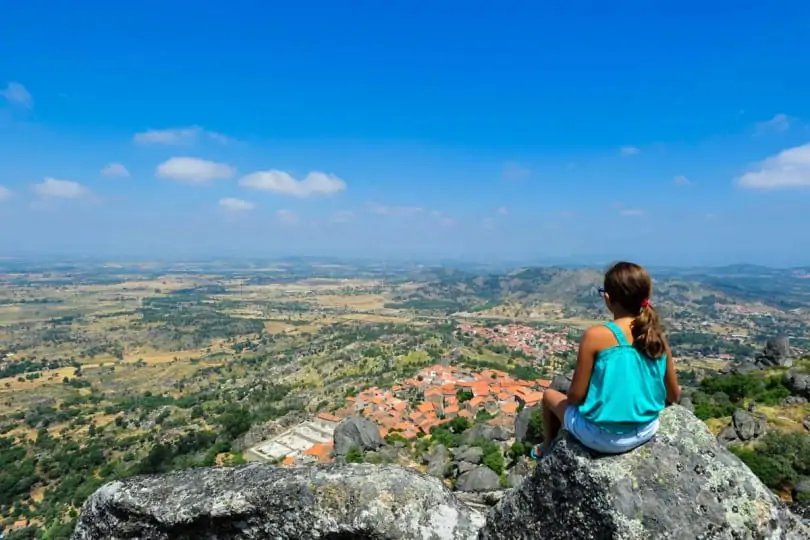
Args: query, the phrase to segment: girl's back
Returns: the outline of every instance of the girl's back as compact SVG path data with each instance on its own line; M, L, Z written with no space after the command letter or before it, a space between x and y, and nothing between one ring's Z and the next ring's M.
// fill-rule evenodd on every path
M628 432L655 419L664 406L666 395L664 380L666 369L666 354L652 360L633 346L623 330L614 321L602 325L610 334L606 339L611 341L609 345L598 351L595 358L585 401L579 407L580 414L592 422L616 433Z

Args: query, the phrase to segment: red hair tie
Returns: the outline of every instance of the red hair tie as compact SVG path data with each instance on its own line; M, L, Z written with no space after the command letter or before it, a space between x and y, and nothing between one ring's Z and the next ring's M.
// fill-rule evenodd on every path
M649 299L644 299L641 303L641 308L647 308L651 306L651 303Z

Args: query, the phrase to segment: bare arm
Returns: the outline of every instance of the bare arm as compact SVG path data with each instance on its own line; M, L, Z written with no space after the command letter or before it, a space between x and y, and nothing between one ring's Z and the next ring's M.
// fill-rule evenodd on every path
M677 375L671 350L667 345L666 373L665 374L666 400L668 404L676 403L680 400L681 390L678 381Z
M594 362L596 354L600 348L600 333L603 331L601 327L594 327L587 330L583 336L580 343L577 360L572 382L567 394L568 402L574 405L579 405L585 400L587 393Z

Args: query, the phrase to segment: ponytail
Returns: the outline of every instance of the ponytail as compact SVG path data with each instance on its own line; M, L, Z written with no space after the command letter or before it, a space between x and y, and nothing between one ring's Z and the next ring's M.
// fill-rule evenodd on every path
M658 359L666 353L667 347L666 338L658 315L654 307L649 302L646 306L642 307L640 313L634 320L631 326L631 330L634 341L633 344L638 350L649 358L654 359Z

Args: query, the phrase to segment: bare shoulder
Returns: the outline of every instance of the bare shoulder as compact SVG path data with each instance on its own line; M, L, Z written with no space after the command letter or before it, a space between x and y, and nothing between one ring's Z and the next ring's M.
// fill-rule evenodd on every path
M591 346L597 349L605 348L612 345L615 341L615 339L610 329L603 325L596 325L587 329L584 333L582 339L582 344Z

